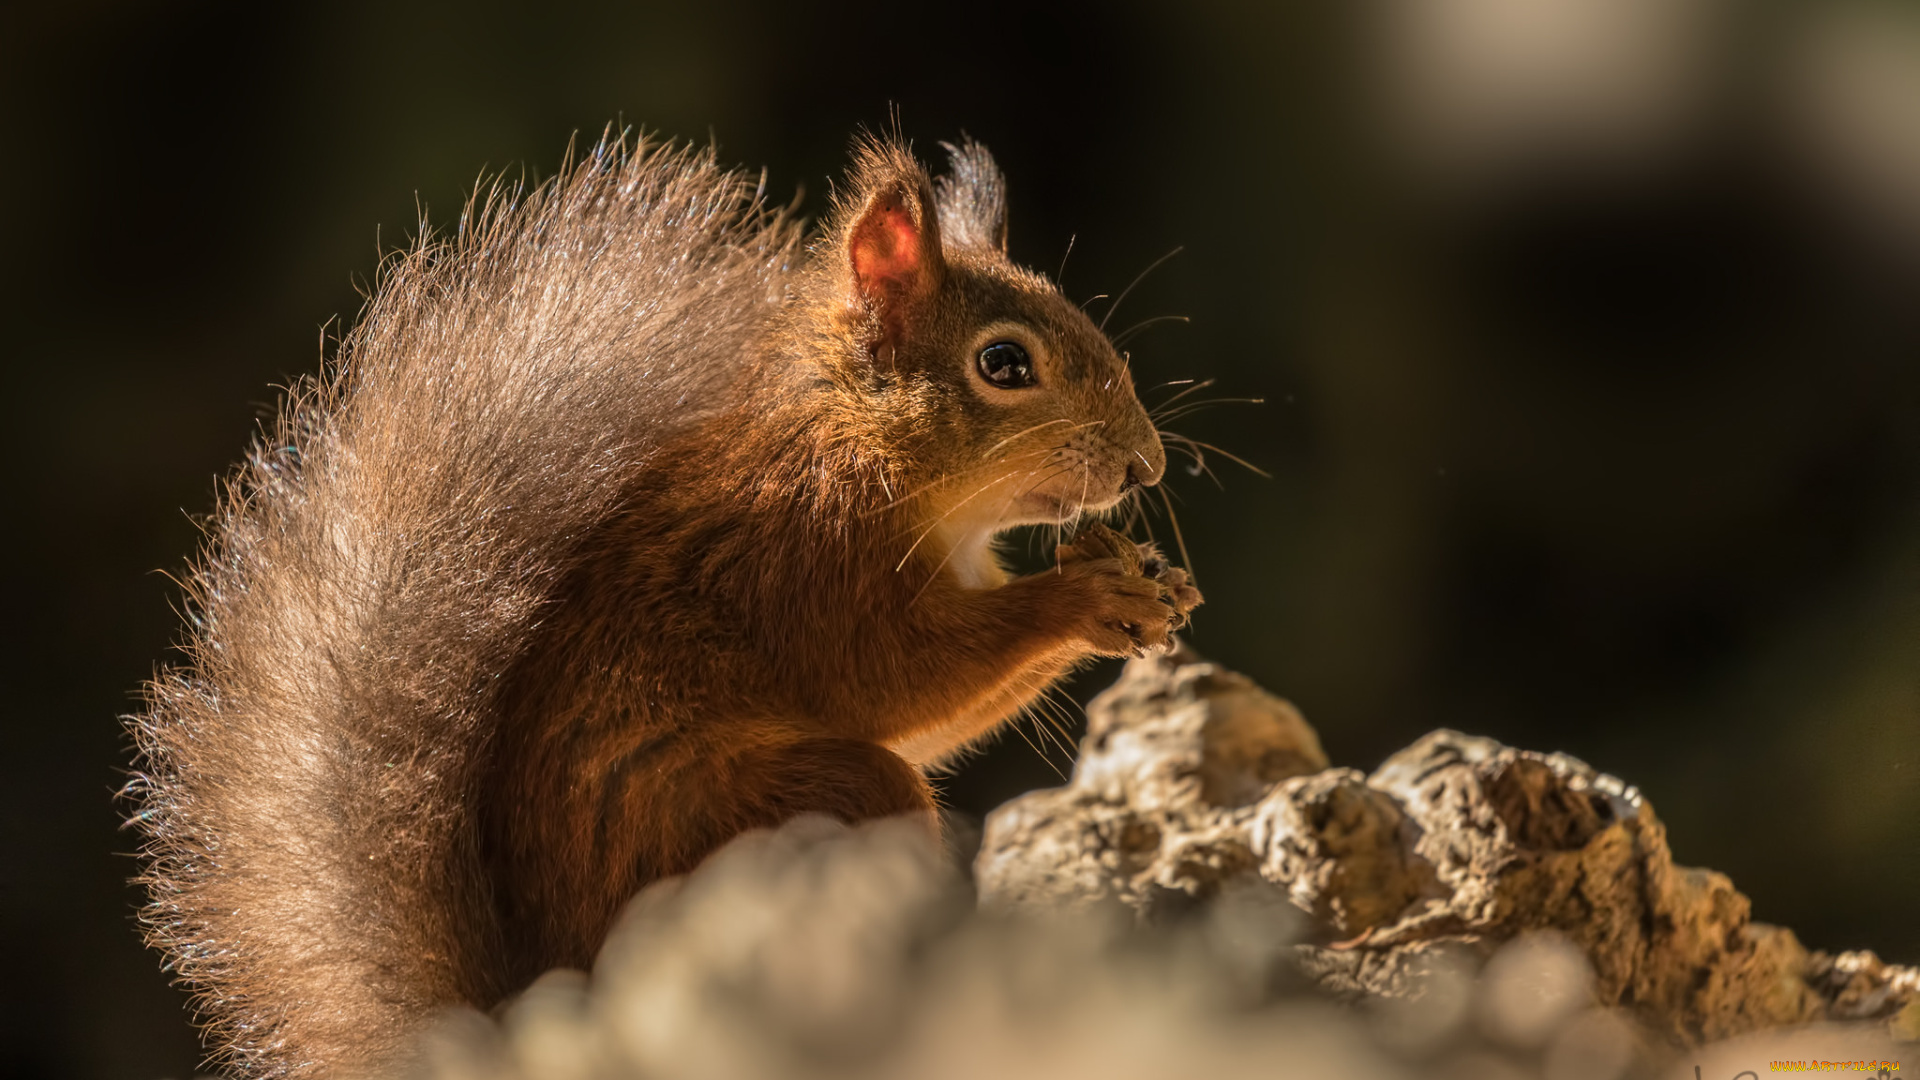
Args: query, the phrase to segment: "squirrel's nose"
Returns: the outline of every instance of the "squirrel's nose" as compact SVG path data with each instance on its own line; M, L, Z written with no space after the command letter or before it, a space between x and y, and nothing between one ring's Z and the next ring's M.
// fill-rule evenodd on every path
M1124 482L1121 489L1123 493L1143 485L1151 486L1159 480L1158 472L1148 468L1137 461L1128 465Z
M1159 482L1165 472L1165 453L1158 436L1150 436L1145 442L1131 452L1131 458L1128 463L1122 488L1123 493L1141 486L1152 487Z
M1164 451L1158 439L1154 438L1146 447L1133 451L1125 472L1125 478L1121 488L1123 493L1142 486L1150 487L1156 485L1162 477L1165 467Z

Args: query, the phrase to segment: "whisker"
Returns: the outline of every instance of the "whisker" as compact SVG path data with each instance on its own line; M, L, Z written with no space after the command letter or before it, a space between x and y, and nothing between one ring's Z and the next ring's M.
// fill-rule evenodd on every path
M1164 410L1188 395L1201 390L1207 389L1216 383L1217 379L1210 378L1202 381L1184 380L1180 381L1189 384L1187 388L1176 393L1154 408L1156 412ZM1167 385L1180 385L1180 383L1168 383Z
M1161 410L1152 417L1157 421L1173 421L1202 409L1225 404L1264 404L1264 398L1226 398L1222 397L1192 401L1170 410L1163 406Z
M1008 725L1036 754L1051 765L1051 760L1047 755L1026 733L1020 724L1016 722Z
M1203 442L1175 433L1160 431L1162 439L1170 438L1193 447L1216 453L1264 478L1272 479L1272 474L1236 455L1212 444Z
M1040 696L1030 701L1020 709L1020 717L1031 722L1040 741L1045 747L1061 746L1055 732L1057 723L1047 711L1044 697ZM1048 764L1057 772L1061 771L1054 765L1050 753L1046 755Z
M1112 303L1098 327L1104 334L1105 326L1127 297L1151 272L1184 250L1184 246L1177 246L1146 267Z
M1059 735L1070 744L1076 742L1073 737L1072 730L1077 715L1084 719L1084 714L1077 703L1059 687L1050 687L1046 694L1046 698L1053 706L1054 713L1060 721ZM1069 746L1069 757L1072 752Z
M1049 753L1041 749L1040 753L1043 761L1051 771L1055 773L1058 778L1064 782L1068 779L1067 773L1054 760ZM1026 711L1025 715L1034 725L1037 733L1041 735L1044 744L1049 738L1048 733L1050 729L1042 723L1039 717L1030 711Z
M859 516L865 518L887 512L900 503L926 493L945 484L961 479L964 474L945 474L936 479L904 493L883 506L861 512ZM1062 444L1049 451L1034 468L1043 467L1054 455L1072 449L1068 444ZM1104 421L1091 422L1104 424Z
M1032 697L1021 706L1018 713L1019 718L1033 721L1036 733L1045 741L1061 746L1070 761L1072 757L1071 749L1060 743L1055 734L1061 728L1055 713L1058 707L1051 697L1058 689L1050 686L1043 680L1023 679L1020 688L1031 693Z
M943 475L918 487L904 492L883 506L861 512L861 517L871 517L888 511L903 502L917 497L942 485L962 478L957 474L943 474Z
M996 452L1010 443L1026 435L1057 424L1070 423L1070 419L1064 417L1038 424L1006 438L997 443L983 454L983 458L990 457Z
M1142 522L1147 524L1151 533L1151 520L1160 513L1159 507L1152 500L1145 498L1143 493L1140 503L1143 513Z
M999 483L1018 474L1020 470L1014 470L1003 475L977 489L972 493L949 508L927 525L909 548L895 568L895 572L899 571L917 548L946 518L970 501Z
M1073 758L1073 751L1069 729L1070 720L1061 704L1054 696L1056 690L1049 688L1036 697L1032 704L1039 720L1044 720L1045 724L1043 731L1062 752L1070 764Z
M1190 580L1197 586L1198 578L1175 513L1168 488L1163 485L1157 488L1167 512L1181 557L1181 567L1186 570Z
M1031 485L1019 493L1023 496L1030 493L1049 480L1073 467L1069 464L1062 464L1052 468L1045 474L1040 477Z
M1091 472L1090 462L1083 457L1081 466L1083 475L1083 489L1077 512L1080 517L1084 517L1088 491L1090 486Z
M910 599L907 607L915 606L920 598L938 577L939 573L952 558L955 548L950 548ZM1003 499L996 513L1003 513L1006 506L1012 499L1010 495Z
M989 450L984 456L988 456L1015 439L1056 423L1069 423L1068 419L1063 418L1039 425L1009 437ZM1107 420L1094 420L1075 425L1061 434L1069 434L1088 428L1105 426ZM1052 452L1071 449L1071 442L1061 444L1053 448Z
M1071 254L1077 239L1077 233L1071 235L1055 276L1054 282L1057 289L1062 285L1064 277L1064 269Z
M1203 454L1197 450L1173 443L1169 448L1174 451L1185 455L1192 460L1193 464L1184 470L1191 476L1205 475L1214 482L1216 486L1224 490L1224 485L1218 476L1206 462Z
M1190 323L1191 319L1185 316L1175 315L1164 315L1147 319L1137 323L1113 336L1111 343L1117 349L1133 337L1157 324L1168 322Z
M1030 493L1054 477L1071 468L1071 464L1060 464L1037 476L1033 483L1018 493L1021 497ZM1064 541L1059 523L1053 523L1042 528L1050 528L1054 530L1054 548ZM1031 547L1033 536L1029 535L1029 554L1033 553ZM1037 466L1034 472L1038 473L1043 466ZM1007 501L1011 501L1011 495Z
M1072 467L1070 463L1064 463L1054 467L1038 477L1030 486L1019 493L1023 496L1030 493L1046 482ZM1064 523L1054 522L1042 527L1052 529L1054 534L1053 547L1056 548L1065 542ZM1036 467L1036 473L1040 467Z

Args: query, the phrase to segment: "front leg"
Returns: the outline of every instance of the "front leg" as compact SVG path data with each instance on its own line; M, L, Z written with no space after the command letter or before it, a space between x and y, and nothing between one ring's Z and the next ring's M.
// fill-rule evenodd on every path
M1044 696L1060 678L1069 673L1084 658L1081 649L1068 646L1014 672L992 693L968 710L888 744L889 748L910 763L923 769L938 768L968 747L980 741Z
M860 735L899 749L914 761L930 761L981 736L1035 698L1070 667L1095 656L1130 656L1161 647L1201 599L1181 572L1153 565L1150 555L1098 525L1090 527L1074 545L1060 549L1057 567L989 589L967 590L951 582L936 582L892 624L893 632L874 637L857 677L843 685L834 716L859 723Z
M1084 641L1072 641L1005 676L1001 683L966 711L890 744L905 759L923 767L936 766L1013 718L1044 695L1059 679L1100 650ZM1073 544L1056 548L1057 563L1062 568L1103 559L1118 560L1129 576L1137 574L1158 583L1160 601L1171 609L1171 628L1184 627L1192 610L1204 601L1184 570L1170 566L1152 545L1137 545L1098 522L1083 529ZM1118 627L1135 646L1136 655L1148 645L1116 610L1107 618L1095 618L1107 630ZM1118 636L1108 638L1109 645L1120 645Z

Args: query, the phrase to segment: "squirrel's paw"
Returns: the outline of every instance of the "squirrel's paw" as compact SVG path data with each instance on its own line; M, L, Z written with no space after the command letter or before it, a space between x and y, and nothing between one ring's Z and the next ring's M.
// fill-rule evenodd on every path
M1072 606L1079 609L1077 633L1097 654L1116 656L1137 656L1166 645L1178 614L1162 597L1159 582L1141 575L1120 558L1070 560L1061 564L1058 572L1076 595Z
M1089 594L1090 625L1083 636L1096 651L1108 655L1142 655L1148 650L1166 647L1171 632L1187 624L1190 612L1203 601L1184 570L1170 566L1151 544L1135 544L1102 524L1094 523L1081 531L1073 544L1060 546L1055 553L1060 573L1083 582Z

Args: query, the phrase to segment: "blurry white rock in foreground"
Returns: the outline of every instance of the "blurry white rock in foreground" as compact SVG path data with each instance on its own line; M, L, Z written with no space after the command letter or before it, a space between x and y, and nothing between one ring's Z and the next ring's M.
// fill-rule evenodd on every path
M1271 1000L1263 975L1287 945L1284 915L1228 903L1174 935L1140 931L1118 908L1068 919L978 914L964 875L914 822L886 821L851 829L817 818L803 818L775 832L755 831L732 843L691 875L651 886L631 906L590 975L561 971L546 976L494 1021L471 1012L453 1018L429 1045L415 1075L467 1080L628 1078L654 1080L1174 1080L1184 1077L1409 1080L1417 1074L1372 1039L1366 1017L1328 1000Z

